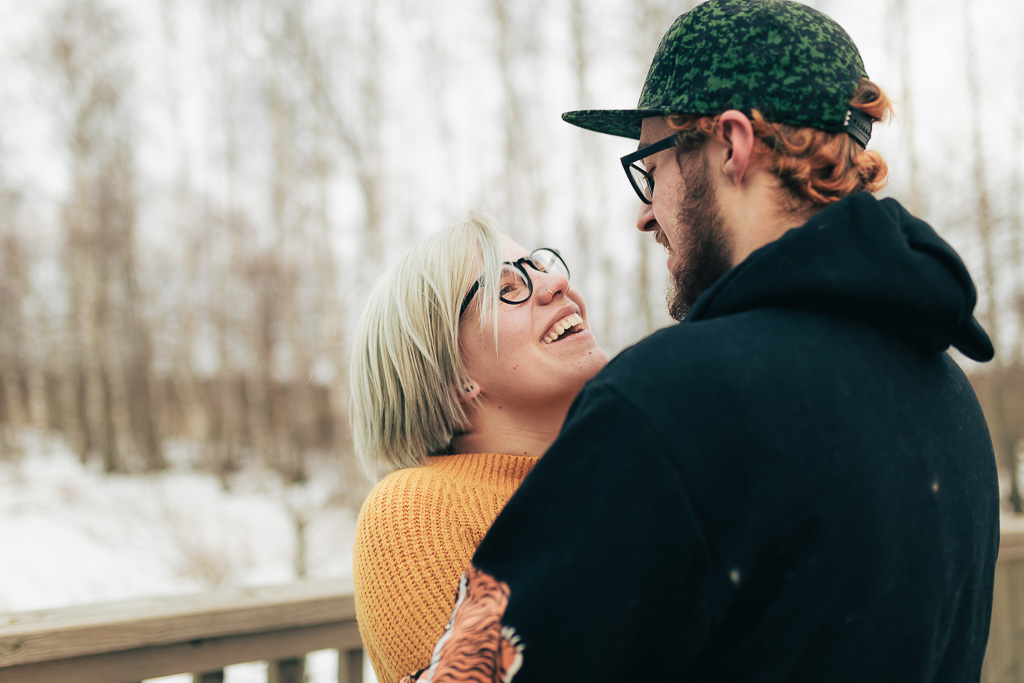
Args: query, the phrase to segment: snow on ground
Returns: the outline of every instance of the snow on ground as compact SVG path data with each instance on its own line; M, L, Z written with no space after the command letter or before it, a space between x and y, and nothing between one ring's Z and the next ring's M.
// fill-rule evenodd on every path
M330 505L332 477L315 477L303 487L284 487L272 473L242 472L233 478L231 490L226 490L215 477L179 467L156 475L103 475L97 468L83 466L58 437L22 434L25 455L0 454L0 537L6 552L0 552L0 612L16 612L134 598L202 592L216 587L271 585L295 580L295 511L308 518L307 537L309 578L350 577L355 512ZM334 653L317 653L309 658L309 683L337 680ZM265 682L265 664L251 664L228 668L227 683ZM163 683L188 682L189 676L158 679Z

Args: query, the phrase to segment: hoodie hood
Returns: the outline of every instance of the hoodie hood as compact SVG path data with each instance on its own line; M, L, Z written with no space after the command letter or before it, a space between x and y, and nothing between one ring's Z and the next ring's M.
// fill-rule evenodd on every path
M978 296L973 281L957 253L924 222L912 216L894 199L878 200L868 193L857 193L821 210L808 222L758 250L724 276L695 303L684 323L710 319L757 308L799 309L848 319L877 327L901 339L923 353L939 353L952 346L975 361L990 361L994 354L992 343L973 315Z

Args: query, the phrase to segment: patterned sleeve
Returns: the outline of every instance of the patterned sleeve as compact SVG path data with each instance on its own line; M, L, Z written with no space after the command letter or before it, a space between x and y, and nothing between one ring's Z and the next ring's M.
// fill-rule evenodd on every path
M437 644L430 667L402 679L401 683L419 681L511 681L522 664L522 650L513 629L501 623L501 618L508 603L509 587L471 564L462 576L457 601L445 632Z
M702 568L707 566L707 546L690 509L684 487L659 440L662 430L612 389L589 386L576 401L558 440L541 460L491 528L462 579L459 597L445 633L435 648L429 668L405 679L425 683L564 681L647 680L639 653L665 646L685 656L690 643L696 648L707 628L706 611L697 599Z

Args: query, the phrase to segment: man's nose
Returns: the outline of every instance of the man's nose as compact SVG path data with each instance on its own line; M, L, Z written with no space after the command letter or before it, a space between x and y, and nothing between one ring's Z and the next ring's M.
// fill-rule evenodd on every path
M637 229L643 232L650 232L655 230L659 227L653 213L653 205L642 202L636 218L636 225Z

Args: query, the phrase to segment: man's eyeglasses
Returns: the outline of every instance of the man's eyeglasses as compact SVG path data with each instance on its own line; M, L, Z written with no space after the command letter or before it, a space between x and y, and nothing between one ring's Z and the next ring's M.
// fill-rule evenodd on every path
M540 248L533 251L528 257L524 257L512 262L504 262L499 282L499 300L509 304L520 304L529 300L533 292L533 282L525 265L538 272L563 276L568 280L570 274L567 266L557 250L549 248ZM463 315L482 282L482 277L474 283L462 302L459 317Z
M668 137L644 147L628 155L621 157L621 163L632 186L642 201L646 204L651 204L654 190L654 180L644 167L640 165L643 159L656 153L669 148L675 145L677 134L675 133Z

